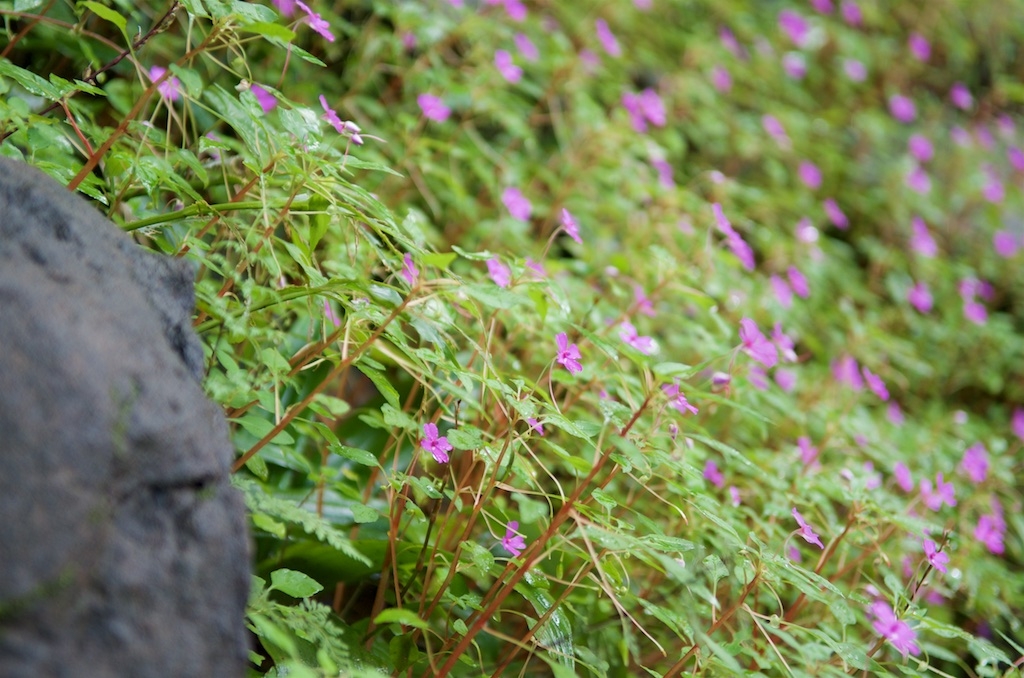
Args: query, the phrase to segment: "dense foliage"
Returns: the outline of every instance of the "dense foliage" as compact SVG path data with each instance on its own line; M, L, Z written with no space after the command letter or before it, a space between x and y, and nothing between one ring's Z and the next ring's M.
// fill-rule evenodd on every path
M1024 5L996 0L741 2L734 0L517 0L103 1L3 0L5 43L0 55L0 153L25 159L86 195L144 246L197 263L197 328L207 349L206 389L232 422L237 484L249 503L257 554L250 618L253 675L742 675L885 675L1010 676L1024 660L1024 525L1019 477L1024 457L1024 155L1020 122Z

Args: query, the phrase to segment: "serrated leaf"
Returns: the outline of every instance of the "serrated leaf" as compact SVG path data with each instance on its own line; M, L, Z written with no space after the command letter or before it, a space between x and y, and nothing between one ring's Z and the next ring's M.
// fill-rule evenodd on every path
M271 572L271 589L277 590L296 598L307 598L323 590L323 586L304 573L286 568L282 568Z

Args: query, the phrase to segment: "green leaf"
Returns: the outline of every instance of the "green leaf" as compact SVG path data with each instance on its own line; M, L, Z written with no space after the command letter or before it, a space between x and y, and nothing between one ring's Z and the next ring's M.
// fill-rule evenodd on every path
M273 38L284 43L290 43L294 40L296 36L295 32L286 27L279 24L258 21L253 23L245 24L240 27L242 31L259 34L269 38Z
M360 504L352 504L351 509L353 514L353 518L356 523L368 523L376 521L381 516L376 510L371 507Z
M116 11L99 3L89 0L85 0L79 4L91 11L99 17L117 26L123 35L128 38L126 27L127 23L126 19Z
M347 446L340 444L330 446L330 451L335 454L353 461L359 464L367 466L379 466L380 464L376 456L372 453L362 449Z
M374 623L380 625L392 623L398 623L403 625L421 629L428 629L428 624L417 616L417 614L411 610L402 608L390 608L384 610L374 619Z
M271 572L271 589L277 590L296 598L307 598L323 590L323 586L304 573L285 568Z
M454 448L462 450L473 450L478 449L485 444L480 430L475 427L469 425L465 425L457 429L449 429L445 434L448 440Z

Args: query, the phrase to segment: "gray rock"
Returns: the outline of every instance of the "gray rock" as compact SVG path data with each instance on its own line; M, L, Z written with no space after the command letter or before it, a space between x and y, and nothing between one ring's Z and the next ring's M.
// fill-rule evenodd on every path
M243 614L249 588L249 546L243 501L228 481L232 453L222 412L204 396L200 383L203 352L190 324L193 303L192 270L183 262L145 252L81 198L29 166L0 158L0 589L0 676L239 676L245 671L246 647Z

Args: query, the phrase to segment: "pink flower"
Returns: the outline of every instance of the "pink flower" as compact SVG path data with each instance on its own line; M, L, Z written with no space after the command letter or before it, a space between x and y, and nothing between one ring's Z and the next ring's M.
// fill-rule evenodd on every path
M898 403L894 401L890 401L887 407L887 419L895 426L902 426L905 422L905 417Z
M794 266L790 266L787 270L787 276L790 284L795 294L802 298L808 298L810 293L808 282L806 278L799 269Z
M913 234L910 241L911 247L915 252L925 257L932 258L936 256L938 248L925 223L920 217L914 216L911 222Z
M1007 157L1009 162L1014 169L1019 172L1024 172L1024 151L1017 147L1012 146L1007 149Z
M642 11L646 11L652 8L652 0L634 0L634 6Z
M496 50L494 58L494 63L499 72L505 80L511 83L516 83L520 81L523 73L521 68L514 63L512 56L507 50Z
M671 165L667 160L661 159L654 159L650 162L658 173L659 181L659 185L666 189L671 189L675 187L673 175L673 169Z
M862 25L863 19L859 5L853 0L843 0L841 7L841 12L844 20L851 26L858 27Z
M994 203L1001 203L1005 196L1005 190L1001 180L993 167L989 166L985 168L986 181L982 188L982 195L988 201Z
M719 65L715 65L712 69L711 74L711 82L715 89L723 93L730 91L733 85L732 77L727 69L723 66Z
M778 357L775 345L765 338L754 320L745 317L741 319L740 337L742 344L742 350L766 367L772 367L777 363Z
M969 110L973 104L973 98L967 87L962 82L957 82L952 87L949 94L951 102L957 107L963 110Z
M581 356L578 346L575 343L569 344L566 333L558 333L556 337L557 348L556 361L567 369L572 375L581 372L583 368L580 362Z
M403 269L401 273L402 276L410 286L414 286L418 278L419 273L410 254L406 253L403 260Z
M160 96L165 100L169 102L177 102L181 97L181 82L177 76L171 76L157 86L157 90ZM156 81L167 73L167 69L161 66L154 65L149 70L149 76L152 81Z
M737 507L741 504L741 494L738 488L734 486L730 486L729 489L730 498L732 506Z
M810 27L805 19L799 14L789 9L781 11L778 18L778 24L780 28L797 47L804 47L806 43Z
M931 181L927 172L920 166L915 164L911 168L906 177L906 184L909 188L922 195L930 193L931 187Z
M781 278L777 275L773 274L769 281L776 298L781 306L788 309L792 306L792 298L793 294L791 289L785 280Z
M525 33L517 33L514 37L514 43L521 56L528 62L536 62L539 57L539 51L535 45Z
M346 127L337 114L329 105L325 96L321 94L319 97L319 101L324 111L322 118L334 127L339 134L344 134L346 131Z
M812 190L816 190L820 187L822 180L822 175L820 170L814 163L805 160L799 164L798 173L800 179L806 186Z
M1006 258L1010 258L1016 255L1020 247L1020 243L1017 237L1009 231L1003 230L999 230L993 236L993 246L996 253L1000 256Z
M563 208L561 211L561 224L566 234L570 236L573 240L579 244L582 244L582 240L579 231L578 224L572 215L567 209Z
M511 280L511 270L497 258L492 258L486 261L489 276L494 283L500 287L505 288L509 287Z
M780 322L776 322L773 327L772 335L772 339L781 354L783 359L789 362L796 362L797 358L794 349L794 343L791 337L784 332Z
M499 4L504 4L506 11L511 19L516 22L521 22L525 20L528 14L528 11L525 5L519 0L504 0L504 2Z
M828 198L823 202L823 207L829 220L838 228L845 231L849 225L848 219L834 199Z
M526 547L525 539L523 536L516 534L519 526L518 521L511 521L507 523L505 535L501 540L501 546L514 557L518 557Z
M908 290L907 297L909 303L919 312L926 315L933 308L933 300L928 286L922 282L918 282Z
M642 287L638 285L634 285L633 289L634 295L634 303L635 311L649 317L655 317L656 313L651 300L646 294Z
M334 43L335 37L330 31L330 24L322 18L320 14L312 11L305 3L300 0L296 0L296 4L300 9L306 13L311 28L323 37L329 42Z
M543 425L536 418L530 417L527 418L527 422L531 429L532 429L541 436L544 436L544 432Z
M762 128L773 138L780 148L787 149L791 146L791 142L783 126L779 120L773 116L765 114L762 118Z
M885 402L889 400L890 395L883 380L877 375L872 372L866 367L862 367L862 373L869 389L878 397Z
M595 28L598 39L604 49L610 56L615 57L621 56L622 52L621 48L615 36L604 19L599 18L595 22Z
M719 30L719 37L722 44L725 48L735 56L740 57L742 56L743 50L736 39L734 33L728 28L724 27Z
M984 305L974 300L965 300L963 304L963 309L964 317L973 323L979 325L984 325L987 321L987 310Z
M268 113L274 109L278 103L276 98L274 95L258 84L252 84L250 87L250 91L256 98L264 113Z
M293 15L296 3L295 0L273 0L273 4L281 13L284 17L290 17Z
M974 532L974 537L984 545L992 553L998 555L1002 554L1005 550L1004 543L1004 537L1006 529L1006 524L999 510L990 515L986 514L980 516Z
M804 243L813 243L817 241L819 236L818 232L809 218L803 216L797 223L795 227L795 234L798 240Z
M894 476L899 487L905 492L911 492L914 488L911 472L907 466L901 462L898 462L894 468Z
M875 631L888 640L905 658L908 654L919 655L920 649L916 643L916 632L905 622L898 620L892 607L884 601L877 601L869 607L870 614L873 618L873 627Z
M833 377L841 384L845 384L853 390L858 391L862 390L863 386L863 382L856 359L848 354L845 354L832 364Z
M532 212L532 204L522 193L518 188L510 187L504 190L502 196L502 202L513 218L522 221L528 221Z
M807 70L806 59L802 53L796 52L789 52L782 56L782 63L783 69L788 77L797 80L802 79L806 74Z
M834 8L833 7L832 0L810 0L813 8L819 13L828 14L832 12Z
M801 460L804 465L812 468L818 466L817 462L819 455L819 449L812 444L809 438L805 436L798 437L797 443L801 456Z
M985 480L989 466L988 456L985 448L982 443L977 443L966 449L960 467L968 476L973 483L978 484Z
M926 478L921 480L919 485L922 497L925 504L928 508L934 511L939 511L944 503L951 507L956 506L955 489L951 482L945 482L941 472L937 474L934 490L931 481Z
M433 95L424 93L417 96L417 102L424 116L428 119L437 122L444 122L449 118L451 111L449 107L445 105L442 99Z
M963 147L971 146L972 141L970 135L966 130L959 126L954 126L950 131L950 137L956 145Z
M890 112L896 120L906 123L912 122L916 117L916 107L911 99L900 94L895 94L889 97L889 108Z
M795 506L792 510L792 514L799 526L798 534L807 542L818 546L823 550L824 547L820 539L819 535L815 533L811 527L804 519Z
M719 229L725 234L727 239L727 244L733 253L747 270L753 270L755 267L755 261L753 251L740 235L732 227L721 208L720 204L714 203L711 207Z
M620 326L620 338L627 344L645 355L651 355L657 351L657 345L653 338L648 336L640 336L635 327L628 320L622 322Z
M1018 408L1015 408L1011 419L1011 429L1015 435L1023 441L1024 441L1024 408Z
M919 33L912 33L908 40L908 46L913 56L923 62L927 62L930 56L930 45L927 39Z
M921 162L927 162L932 159L934 152L933 145L929 139L923 135L919 134L912 134L908 141L908 151L915 159Z
M446 437L439 437L436 424L432 423L428 423L423 425L424 438L420 442L421 447L432 455L436 462L442 464L448 463L450 458L448 453L453 449Z
M861 61L854 59L844 59L843 64L843 68L846 75L852 82L863 82L867 77L867 71L866 67Z
M789 393L795 388L797 380L797 374L794 370L786 368L780 368L775 371L774 375L774 379L777 385L785 392Z
M720 471L714 461L708 460L704 468L703 477L714 485L719 488L723 487L725 482L723 474Z
M340 327L340 320L334 310L329 301L325 299L323 305L325 316L335 327Z
M660 96L654 89L646 88L639 95L639 106L643 115L649 122L657 127L664 127L667 122L667 116L663 101Z
M685 395L680 389L678 379L672 384L666 384L661 387L663 391L669 399L669 405L681 414L691 413L698 414L698 408L689 403Z

